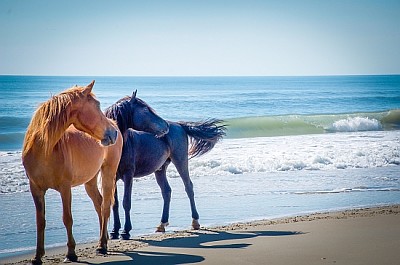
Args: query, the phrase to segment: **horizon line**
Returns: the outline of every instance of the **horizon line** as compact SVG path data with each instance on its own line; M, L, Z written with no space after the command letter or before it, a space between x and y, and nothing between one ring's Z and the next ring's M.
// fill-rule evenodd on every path
M0 74L1 77L8 76L43 77L153 77L157 78L164 77L166 78L171 77L186 77L190 78L197 77L320 77L355 76L395 76L400 75L400 73L388 73L384 74L327 74L305 75L68 75L70 74L62 75L53 74L47 75L41 74L37 75L31 74Z

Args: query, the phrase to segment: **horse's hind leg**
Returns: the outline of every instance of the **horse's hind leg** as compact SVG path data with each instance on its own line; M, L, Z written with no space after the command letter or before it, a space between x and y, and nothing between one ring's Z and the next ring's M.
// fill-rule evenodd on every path
M162 216L160 225L157 227L156 232L165 232L165 228L168 224L169 216L170 203L171 199L171 195L172 191L170 186L166 177L166 170L170 162L168 160L159 170L155 171L155 174L157 182L161 190L164 203L163 208Z
M88 195L91 199L94 205L96 212L98 216L99 221L99 225L101 225L101 212L102 196L99 191L98 188L97 184L97 180L98 172L95 177L90 180L89 182L85 183L85 189Z
M68 251L66 257L66 259L70 261L75 262L79 259L78 258L75 252L75 248L76 244L72 233L72 227L73 223L71 207L72 198L70 185L65 185L65 188L61 189L60 191L62 200L63 208L63 221L67 231L67 235L68 241L67 240Z
M118 239L119 237L119 231L121 227L121 224L119 214L119 204L117 187L117 183L116 182L114 197L114 204L112 209L113 213L114 224L113 229L110 234L111 235L111 239Z
M192 228L196 230L200 229L200 225L198 221L199 217L199 215L197 211L195 203L194 194L193 184L189 176L188 164L188 160L186 155L185 158L177 160L176 159L172 160L172 161L176 167L176 168L182 179L185 187L185 190L190 201L191 210L192 214Z
M36 215L37 235L37 239L36 252L35 256L32 260L32 264L36 265L37 264L42 264L42 257L44 256L45 252L44 245L45 227L46 223L45 216L45 200L44 196L46 191L40 189L35 185L31 182L30 183L30 188L31 192L34 202L36 210Z

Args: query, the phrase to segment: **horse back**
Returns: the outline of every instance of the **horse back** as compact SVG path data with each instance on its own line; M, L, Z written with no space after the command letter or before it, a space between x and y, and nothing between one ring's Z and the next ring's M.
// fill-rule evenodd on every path
M133 177L140 177L148 175L159 169L169 157L171 153L168 143L164 137L160 138L155 137L153 134L148 133L131 129L128 129L125 133L124 138L124 142L118 176L120 179L127 172L133 173Z
M171 150L171 155L176 159L182 158L187 159L188 155L188 136L186 132L180 124L175 122L169 122L170 128L169 126L169 131L164 137L168 145Z

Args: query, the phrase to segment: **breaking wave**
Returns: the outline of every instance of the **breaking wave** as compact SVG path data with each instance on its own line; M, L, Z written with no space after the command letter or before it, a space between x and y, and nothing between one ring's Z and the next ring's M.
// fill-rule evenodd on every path
M258 137L281 136L297 135L316 134L338 132L351 132L368 131L391 130L400 129L400 109L382 112L335 114L311 115L293 115L271 116L252 117L236 118L227 120L228 129L227 138L245 138Z

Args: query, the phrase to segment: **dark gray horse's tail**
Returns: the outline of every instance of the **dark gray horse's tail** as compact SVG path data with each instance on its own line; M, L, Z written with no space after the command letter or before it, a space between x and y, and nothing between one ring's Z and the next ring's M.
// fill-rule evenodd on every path
M226 134L226 125L224 125L222 120L214 119L208 119L208 120L197 122L178 122L183 128L188 135L190 140L190 147L189 152L190 158L203 155L211 150L219 140L221 140Z

